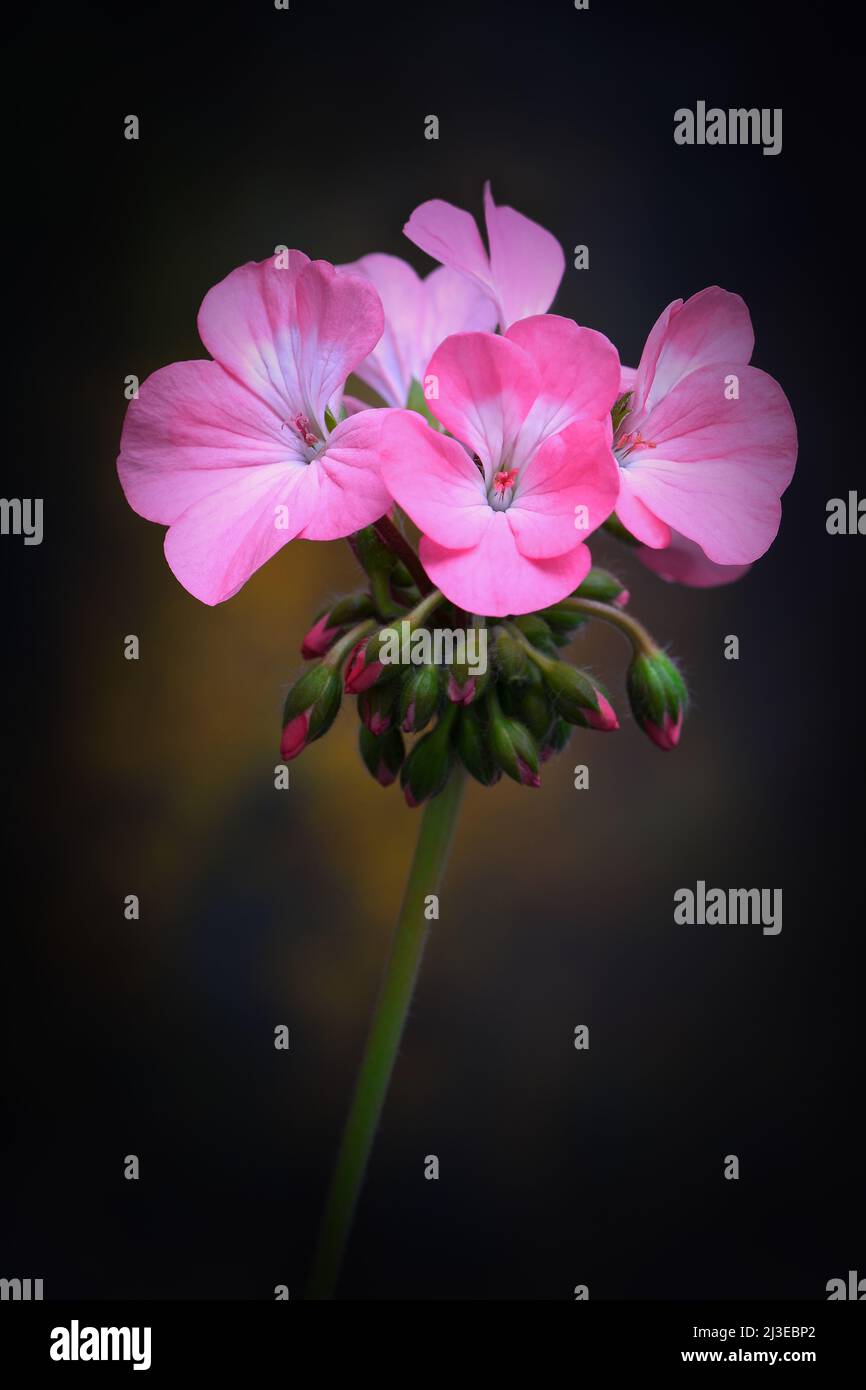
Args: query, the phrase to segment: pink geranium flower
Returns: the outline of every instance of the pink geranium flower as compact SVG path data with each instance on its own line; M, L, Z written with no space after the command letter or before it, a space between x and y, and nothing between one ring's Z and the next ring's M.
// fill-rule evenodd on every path
M740 297L713 286L687 300L669 304L652 329L630 387L627 373L622 386L633 391L629 411L620 424L613 444L623 475L617 515L632 534L652 549L666 549L678 537L694 543L713 566L746 566L765 552L778 532L781 515L780 499L793 474L797 450L796 426L787 400L777 381L748 364L755 342L748 310ZM713 579L711 570L696 564L693 554L667 564L668 577L683 577L683 582L724 582L738 576L731 571Z
M489 181L484 186L485 214L489 252L485 249L475 220L470 213L440 199L429 200L417 207L404 227L404 234L416 245L443 264L469 277L489 298L496 308L499 325L504 330L520 319L546 313L553 301L564 273L565 258L561 247L552 234L533 221L508 206L495 206Z
M428 404L454 439L435 431L414 411L386 411L380 450L384 478L394 497L422 531L420 557L431 579L447 597L469 612L491 616L528 612L561 600L581 582L592 563L583 539L603 522L616 504L619 474L611 452L610 410L618 390L620 359L605 337L559 316L535 316L513 325L503 337L478 332L454 335L439 346L426 371L438 384L438 397Z
M372 349L383 332L383 309L369 281L293 250L266 262L245 264L206 294L197 319L202 342L215 360L184 361L158 370L142 384L138 399L129 403L117 467L128 502L143 517L169 526L164 549L172 572L193 595L211 605L231 597L263 563L294 537L325 541L344 536L378 519L391 505L378 471L378 443L382 411L364 411L338 423L345 379Z
M437 268L423 280L408 263L398 257L375 253L340 268L366 277L378 291L385 313L385 328L381 338L367 358L355 368L355 374L376 392L390 406L405 407L414 381L423 386L424 371L434 351L445 338L459 331L492 330L496 327L496 311L487 294L461 274L444 266Z
M751 569L751 565L719 565L707 558L700 546L671 529L671 540L667 547L658 549L642 546L636 550L637 558L649 569L664 580L699 588L717 587L739 580Z

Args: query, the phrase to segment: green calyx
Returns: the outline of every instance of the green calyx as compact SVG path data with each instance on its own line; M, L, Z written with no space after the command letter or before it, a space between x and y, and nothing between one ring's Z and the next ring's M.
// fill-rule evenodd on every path
M342 695L342 684L338 670L324 663L320 663L304 673L287 694L283 709L282 724L283 728L304 712L309 711L308 743L320 737L330 728L340 707Z

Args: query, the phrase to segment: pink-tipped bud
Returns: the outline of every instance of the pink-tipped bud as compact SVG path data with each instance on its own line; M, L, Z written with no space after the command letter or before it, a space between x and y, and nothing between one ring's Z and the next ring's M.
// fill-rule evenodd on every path
M654 744L663 751L671 751L678 745L682 728L683 718L681 710L675 721L669 713L665 712L661 727L646 721L643 726L644 731Z
M614 731L620 728L616 714L609 702L602 692L596 688L595 691L598 707L597 711L587 706L580 711L589 727L597 731Z
M344 686L347 693L357 695L371 687L377 680L383 669L382 664L377 661L373 660L368 663L366 659L366 650L369 639L362 639L353 649L347 661L344 674Z
M308 660L323 656L327 653L341 631L340 627L328 625L329 615L325 614L312 626L303 639L301 647L301 655Z
M626 607L630 599L630 593L627 589L623 589L612 601L615 606L622 608Z
M533 770L522 758L517 757L517 767L519 776L519 780L522 785L536 788L540 787L541 781L539 773Z
M678 745L688 701L688 693L681 673L673 661L659 649L634 656L627 675L627 687L635 719L657 748L663 751L671 751Z
M447 695L449 700L458 705L465 706L471 704L475 697L476 689L475 678L471 676L460 685L452 672L448 674Z
M306 746L309 731L310 717L309 711L305 711L288 722L282 732L280 747L280 755L283 761L289 761L298 756Z

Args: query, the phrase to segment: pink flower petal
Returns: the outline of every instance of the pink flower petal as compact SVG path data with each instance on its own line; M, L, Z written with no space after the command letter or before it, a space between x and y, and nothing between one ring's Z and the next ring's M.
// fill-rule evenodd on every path
M448 549L425 537L421 540L420 557L430 578L450 600L469 612L491 617L530 612L557 602L572 592L584 579L592 563L587 545L577 544L572 550L550 559L529 559L519 550L506 512L488 509L489 523L479 543L470 549Z
M634 484L634 475L627 469L621 469L620 491L616 506L616 515L624 527L638 540L648 547L664 548L670 544L671 533L670 528L650 511L637 495Z
M490 253L490 272L500 310L500 324L503 331L517 321L533 315L546 313L557 293L565 268L564 252L555 237L540 225L508 206L495 206L489 181L484 186L485 215Z
M475 219L468 212L440 199L433 199L422 204L413 211L403 230L408 239L444 265L471 277L494 301L496 296L492 281L489 262Z
M741 297L712 285L684 302L678 299L665 309L649 335L636 377L632 409L635 414L652 409L677 383L683 375L700 367L723 362L745 365L750 361L754 345L754 335L748 309Z
M556 315L537 315L513 324L505 336L528 354L538 371L540 382L538 396L523 425L516 455L524 457L545 439L580 418L589 417L600 420L607 418L619 393L620 367L618 352L605 336L591 329L579 327L574 321Z
M391 412L368 408L343 420L330 435L326 449L307 466L306 487L314 497L310 518L299 533L302 538L312 540L329 540L341 538L372 523L391 508L391 496L381 476L380 444L384 417Z
M621 364L620 371L620 379L618 395L626 394L626 392L633 391L637 374L637 369Z
M414 411L380 411L383 420L379 450L383 479L394 499L424 533L445 546L461 548L473 545L481 538L491 516L483 477L465 450L458 442L439 433Z
M283 464L244 469L225 486L199 499L172 524L165 538L165 555L174 574L190 594L212 606L229 598L307 522L314 499L305 485L310 471L301 464L287 471ZM285 507L290 524L283 527L280 509Z
M511 457L526 417L539 392L541 379L531 357L507 338L483 333L465 333L451 336L435 351L426 373L438 384L438 397L429 401L433 412L445 427L481 458L490 483L493 469L506 459L512 467L521 461Z
M397 257L381 254L371 254L342 269L363 275L374 285L381 299L385 314L385 332L370 355L356 369L356 374L391 406L405 407L413 380L422 384L427 364L435 348L450 334L461 331L492 330L496 323L496 314L488 295L464 275L440 266L422 281L409 264Z
M404 228L405 235L415 244L446 266L467 276L488 295L496 307L498 320L503 330L521 318L546 312L555 296L564 271L565 261L562 249L554 237L538 224L508 206L495 206L488 181L484 189L485 216L490 253L488 257L474 218L467 212L439 199L428 201L416 208Z
M199 311L198 325L202 341L213 357L283 417L301 411L318 431L323 427L325 406L342 387L351 370L368 355L384 331L383 309L374 288L363 277L340 272L324 261L310 262L301 252L289 252L286 268L277 266L277 257L241 266L208 292Z
M506 512L521 553L528 558L549 558L570 550L604 522L616 506L620 485L620 470L611 452L608 433L603 422L595 420L580 420L548 439L532 457L521 474L514 500ZM588 510L587 525L583 526L583 515L576 510L584 507Z
M637 558L649 569L664 580L700 588L716 587L736 581L745 575L751 569L751 565L719 565L709 560L697 544L676 532L671 532L671 544L666 549L658 550L641 547L636 551Z
M284 418L213 361L191 361L173 364L155 372L141 385L138 399L130 402L124 422L118 468L123 491L134 510L149 520L169 524L199 500L263 465L283 464L287 468L300 464L303 449L296 432L283 428Z
M781 515L780 497L791 480L797 456L796 427L788 401L778 384L763 371L736 363L720 363L697 369L684 376L649 415L642 429L645 438L656 444L653 450L639 448L629 455L624 468L630 491L659 519L697 543L711 560L724 565L750 564L766 551L777 533ZM725 381L732 373L739 379L739 399L726 399Z

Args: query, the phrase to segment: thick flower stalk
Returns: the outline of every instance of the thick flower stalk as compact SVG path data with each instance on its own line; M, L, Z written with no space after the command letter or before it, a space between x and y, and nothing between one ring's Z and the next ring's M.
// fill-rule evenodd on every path
M513 208L497 204L484 186L486 244L471 213L437 198L416 207L403 228L409 241L440 263L423 277L403 259L372 252L338 268L294 250L233 270L204 297L197 323L209 359L164 366L144 381L124 423L117 471L127 499L139 514L166 527L165 558L179 582L205 604L225 602L291 540L348 541L360 568L357 587L315 610L299 643L302 665L285 699L280 734L281 759L297 758L331 730L342 703L357 703L359 761L380 788L399 785L408 808L420 809L420 834L322 1225L309 1296L332 1297L429 929L422 905L439 887L466 777L489 789L504 777L534 791L568 742L620 731L623 689L636 726L658 750L672 751L681 741L689 697L680 667L634 615L632 597L615 574L594 566L589 544L602 527L661 579L702 587L740 580L773 543L798 451L793 413L778 382L751 363L755 334L743 299L715 286L668 305L651 328L637 369L626 367L604 333L550 312L566 263L552 233ZM573 642L594 621L613 625L629 643L624 679L608 684L573 660ZM372 405L347 392L347 386L374 395Z

